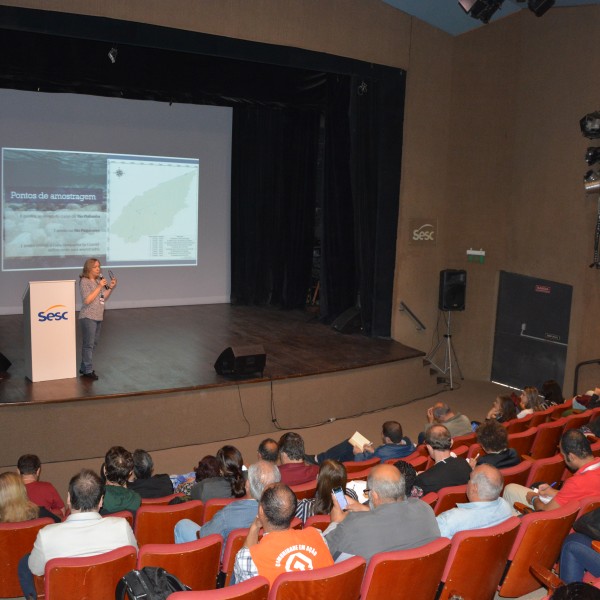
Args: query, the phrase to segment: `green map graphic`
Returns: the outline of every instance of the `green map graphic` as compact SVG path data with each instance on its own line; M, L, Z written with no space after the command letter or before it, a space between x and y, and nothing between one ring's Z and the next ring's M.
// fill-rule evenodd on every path
M125 205L121 213L111 226L111 234L118 236L128 243L134 243L146 236L158 235L173 224L175 216L186 207L186 199L195 180L196 174L192 171L159 184L143 193L135 196Z

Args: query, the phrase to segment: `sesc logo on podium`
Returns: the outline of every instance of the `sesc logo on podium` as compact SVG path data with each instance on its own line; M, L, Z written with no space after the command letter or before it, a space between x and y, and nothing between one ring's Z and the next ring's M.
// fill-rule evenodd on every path
M410 233L409 243L412 245L423 245L421 244L435 245L437 234L437 219L411 219L409 223Z
M38 313L38 322L55 321L68 320L68 311L64 311L56 310L61 308L66 309L67 307L66 305L62 305L54 305L48 308L44 311Z

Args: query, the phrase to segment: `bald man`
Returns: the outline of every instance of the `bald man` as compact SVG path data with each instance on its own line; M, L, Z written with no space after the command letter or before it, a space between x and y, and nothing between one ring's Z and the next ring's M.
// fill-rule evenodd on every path
M471 467L466 459L456 457L451 451L453 440L447 428L442 425L432 425L426 432L425 446L435 464L431 467L417 476L414 485L420 488L424 494L431 492L436 492L445 487L467 485L471 472Z
M370 507L366 508L352 500L347 512L342 511L334 498L334 506L331 513L332 523L325 532L326 541L335 559L341 554L358 555L368 560L376 553L387 551L414 548L432 541L441 536L433 511L429 505L416 498L407 498L405 492L405 480L401 472L394 465L384 464L372 468L367 480L367 487Z
M503 486L503 475L495 466L484 464L475 467L471 473L467 488L467 496L470 503L459 503L456 508L447 511L437 516L437 520L442 537L452 538L454 534L460 531L478 529L498 525L513 515L512 507L500 496Z
M468 434L472 432L471 420L466 416L460 413L455 413L446 403L438 402L431 407L427 409L427 418L428 422L425 426L423 431L418 436L418 443L421 444L424 442L426 430L433 424L442 424L447 427L452 437L456 437Z

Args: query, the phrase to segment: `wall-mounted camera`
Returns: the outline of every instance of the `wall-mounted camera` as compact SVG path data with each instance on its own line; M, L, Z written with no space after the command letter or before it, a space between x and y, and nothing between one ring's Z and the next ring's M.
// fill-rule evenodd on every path
M586 137L590 139L600 139L600 111L595 111L584 116L580 121L580 126L582 134Z

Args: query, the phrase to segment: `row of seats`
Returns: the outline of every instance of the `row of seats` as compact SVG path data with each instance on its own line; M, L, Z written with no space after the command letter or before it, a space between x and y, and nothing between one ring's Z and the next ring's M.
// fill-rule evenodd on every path
M137 556L134 548L128 547L94 557L67 559L54 559L48 562L44 581L46 600L73 600L85 597L89 600L100 600L111 596L120 577L129 570L146 566L162 566L196 590L212 590L170 595L171 600L246 598L242 593L249 592L248 598L279 599L311 597L345 600L390 600L390 590L411 590L411 600L446 600L455 594L467 598L492 599L497 591L501 597L518 597L538 589L540 584L530 572L529 566L534 563L551 569L559 556L560 548L574 521L588 506L571 503L553 511L528 514L520 519L513 517L498 526L455 534L452 541L442 538L416 549L383 553L374 556L367 567L364 559L357 557L328 568L281 575L269 591L267 581L259 577L246 584L214 589L219 567L222 539L215 535L184 544L150 544L142 546ZM225 546L221 570L225 580L229 581L236 552L244 542L248 529L239 529L231 533ZM477 557L477 568L474 568L473 558Z
M600 415L600 408L594 410L527 427L518 432L508 433L508 446L514 449L527 460L534 460L551 457L557 454L560 440L564 432L571 429L580 428ZM481 446L477 443L476 432L462 436L458 436L453 439L453 452L460 457L471 458L483 453ZM424 445L421 445L403 460L412 464L417 471L425 470L433 464ZM596 440L592 445L592 450L595 456L600 456L600 441ZM521 425L528 425L520 421L528 421L529 419L519 420ZM531 416L540 415L543 413L535 413ZM397 462L390 459L390 463Z
M528 485L535 481L557 481L569 475L559 454L555 454L562 432L569 428L580 427L600 414L600 408L564 418L559 417L568 405L549 409L520 420L519 427L533 425L522 431L509 434L509 445L529 459L514 467L502 470L506 484L512 482ZM193 501L171 506L164 506L172 499L182 494L174 494L168 497L144 501L138 512L134 527L133 516L126 512L116 514L128 519L134 529L140 548L158 544L169 545L173 543L173 528L181 518L189 518L199 523L204 523L211 519L217 511L235 499L215 499L204 504L198 501ZM0 563L7 567L0 576L0 596L7 597L18 595L19 587L16 593L4 590L10 588L9 583L18 586L16 578L16 560L30 550L38 530L50 521L45 518L28 523L0 524L0 537L16 533L22 526L30 525L25 543L15 544L15 540L0 543ZM442 490L436 494L427 494L423 499L433 507L436 515L454 507L456 503L466 501L466 485ZM474 456L481 451L474 434L455 439L455 452L460 456ZM366 479L370 470L380 460L375 458L369 461L345 463L350 479ZM429 457L423 455L423 447L405 459L414 465L417 470L427 469ZM293 488L299 499L315 496L316 481ZM314 518L315 526L325 527L329 518ZM594 455L600 455L600 440L593 445ZM189 551L180 546L180 555ZM11 579L11 573L15 574L12 582L4 581ZM549 421L539 423L542 418ZM195 585L194 589L204 589ZM558 418L552 421L553 416Z
M517 418L510 421L505 424L509 433L517 433L531 426L537 426L543 423L559 420L566 411L572 411L572 399L562 404L552 406L543 411L539 411L520 419ZM570 417L582 417L581 423L583 424L600 416L600 407L583 411L585 412L571 414Z
M187 518L199 523L205 522L233 499L213 499L204 504L197 500L172 505L156 503L142 506L138 509L135 520L129 511L122 511L108 516L115 516L127 519L132 526L140 549L140 559L144 559L152 551L161 554L170 555L174 553L178 559L184 560L186 556L202 550L202 546L197 547L186 544L174 544L174 527L179 520ZM0 571L0 598L9 598L22 595L17 575L17 565L22 556L30 552L38 532L43 526L55 522L48 518L43 518L24 522L0 524L0 563L3 567ZM187 573L185 560L181 566L183 570L181 578L187 582L190 578ZM217 566L213 577L208 578L214 587L221 549L217 554ZM302 521L295 517L291 527L302 528ZM178 575L179 569L172 569L169 563L160 565ZM35 583L41 593L44 585L43 581ZM152 566L154 562L146 562L141 566ZM202 586L198 588L193 584L194 589L204 589ZM222 543L221 536L215 537ZM163 502L167 501L169 497L164 497ZM209 536L201 541L208 539L215 536Z

